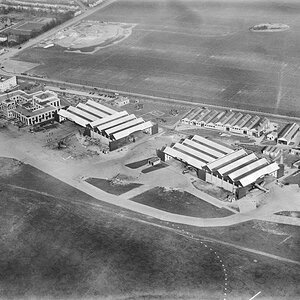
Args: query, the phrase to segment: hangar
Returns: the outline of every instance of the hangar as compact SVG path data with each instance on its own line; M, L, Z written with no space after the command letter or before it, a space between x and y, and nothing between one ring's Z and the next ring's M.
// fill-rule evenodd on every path
M166 161L174 158L194 168L197 172L197 176L204 181L214 184L225 189L235 194L238 199L245 196L248 190L254 186L261 188L259 184L263 182L265 176L270 175L275 177L279 176L277 172L280 168L276 162L271 163L265 158L260 158L254 153L248 153L243 149L235 150L205 138L196 135L186 139L179 143L175 143L172 147L166 147L163 151L164 155L162 160Z
M158 126L149 121L145 122L142 118L138 118L133 114L129 114L125 111L119 112L89 99L85 104L79 103L76 107L70 106L66 109L62 109L58 112L59 120L60 122L68 119L85 128L85 134L90 136L93 138L105 138L111 150L119 148L129 142L135 140L135 136L140 132L151 134L154 134L158 132Z
M292 123L288 124L279 132L277 142L278 144L289 145L292 141L299 131L299 125L295 123Z
M270 121L266 118L262 118L256 115L244 114L240 112L235 112L231 110L227 111L223 111L211 110L207 108L203 107L201 108L195 108L189 111L181 120L182 123L189 125L203 127L236 133L246 135L260 137L270 126Z

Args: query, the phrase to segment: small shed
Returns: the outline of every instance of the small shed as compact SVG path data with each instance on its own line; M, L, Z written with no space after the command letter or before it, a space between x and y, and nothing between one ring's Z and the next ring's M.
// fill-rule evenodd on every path
M157 165L161 163L161 159L158 157L153 157L149 159L148 160L148 164L152 166L153 166Z
M271 132L266 135L267 140L271 141L275 141L277 139L278 135L279 134L275 131Z

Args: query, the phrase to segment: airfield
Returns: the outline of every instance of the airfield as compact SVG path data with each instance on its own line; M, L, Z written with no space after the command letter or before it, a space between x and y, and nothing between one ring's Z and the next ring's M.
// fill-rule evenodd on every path
M57 46L46 49L38 47L22 51L15 59L41 64L32 71L36 74L46 74L49 78L119 90L212 104L229 107L284 114L292 116L300 116L300 104L298 100L300 77L299 53L300 41L299 18L300 4L295 1L288 1L283 4L278 1L232 1L228 4L224 1L139 1L119 0L89 16L86 20L105 22L115 22L137 24L130 36L121 42L102 49L91 55L66 53L64 48ZM291 27L288 31L281 32L256 33L249 31L250 26L264 22L284 23Z

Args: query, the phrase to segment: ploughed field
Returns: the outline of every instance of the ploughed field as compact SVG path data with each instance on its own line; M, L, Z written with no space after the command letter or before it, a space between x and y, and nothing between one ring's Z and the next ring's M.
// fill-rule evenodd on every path
M46 49L36 48L24 51L16 59L43 63L32 73L42 73L51 78L115 89L218 105L229 107L300 116L300 102L298 98L300 86L300 18L300 2L295 0L281 1L277 0L273 1L263 0L259 1L239 0L230 1L218 0L209 1L199 0L166 0L160 1L118 0L87 18L91 20L137 24L130 36L121 42L101 50L92 55L69 53L65 53L63 48L55 47ZM249 27L265 22L288 24L290 29L283 32L250 32Z

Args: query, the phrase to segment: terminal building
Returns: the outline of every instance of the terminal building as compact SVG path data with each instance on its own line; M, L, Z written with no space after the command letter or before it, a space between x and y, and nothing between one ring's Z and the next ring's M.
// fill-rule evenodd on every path
M256 115L244 114L240 112L228 111L219 111L203 107L201 108L195 108L190 111L181 119L181 123L198 127L202 127L235 133L240 134L259 137L260 136L267 131L270 126L270 121L264 117L262 118Z
M255 186L259 188L259 184L263 182L265 176L270 175L277 178L279 167L276 162L270 163L266 158L260 158L254 153L248 153L243 149L235 150L200 136L195 135L190 138L184 139L181 143L176 143L171 147L167 146L163 151L162 159L165 161L172 159L176 159L195 169L199 178L205 181L216 185L235 194L238 199L246 195L247 191Z
M40 91L32 94L28 94L23 91L20 90L9 93L0 96L0 109L4 115L8 118L14 118L18 120L26 126L35 125L53 120L61 105L60 100L55 92L51 91Z
M155 134L158 132L158 126L149 121L144 121L143 118L138 118L133 114L129 114L124 110L119 112L92 100L88 100L85 104L80 103L75 107L70 106L65 110L63 109L58 112L59 120L61 122L68 119L85 128L85 133L93 138L106 139L109 145L110 151L117 149L133 141L138 137L140 133Z

